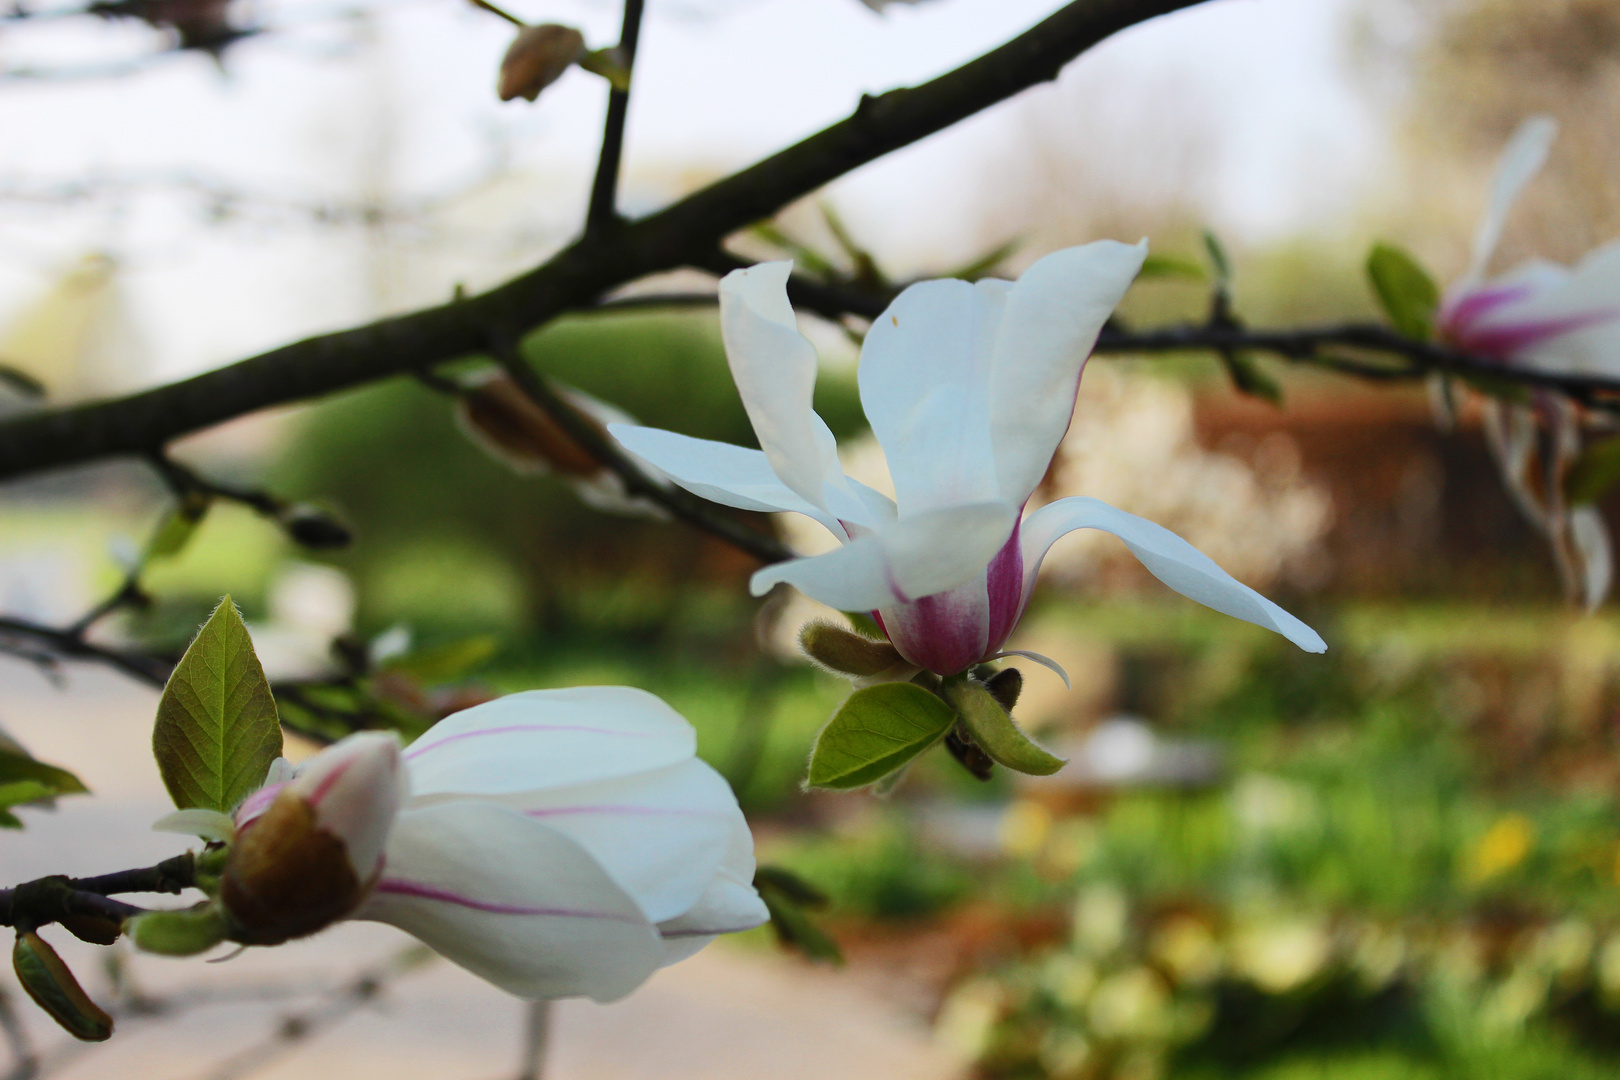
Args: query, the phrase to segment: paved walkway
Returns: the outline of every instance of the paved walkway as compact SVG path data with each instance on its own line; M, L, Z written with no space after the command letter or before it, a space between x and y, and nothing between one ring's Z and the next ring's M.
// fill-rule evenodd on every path
M141 957L130 966L141 987L161 1000L205 1002L153 1017L124 1015L111 1042L89 1049L70 1042L28 1004L21 1010L52 1077L75 1080L218 1080L249 1075L267 1080L367 1080L491 1080L516 1075L524 1010L521 1004L444 962L431 963L394 981L382 995L329 1029L319 1029L348 999L307 995L278 1001L240 1000L244 995L332 986L396 954L410 939L387 927L352 924L279 949L253 950L222 965ZM659 974L629 999L611 1006L566 1001L555 1007L547 1080L863 1080L947 1080L959 1072L931 1044L922 1023L853 978L798 963L779 954L720 945ZM40 758L75 769L96 794L64 800L56 813L25 810L27 830L0 832L0 885L48 873L89 874L147 863L182 850L184 839L150 832L149 823L168 808L148 748L156 695L109 675L77 668L68 692L56 692L28 668L0 658L0 722ZM47 931L95 997L107 998L106 950L80 944L58 930ZM291 1042L276 1037L289 1016L309 1017L318 1029ZM0 986L15 995L8 964Z

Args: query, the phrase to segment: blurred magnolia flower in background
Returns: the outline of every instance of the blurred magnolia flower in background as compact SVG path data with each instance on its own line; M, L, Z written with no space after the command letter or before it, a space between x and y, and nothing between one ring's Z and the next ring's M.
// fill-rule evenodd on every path
M1465 274L1448 289L1437 322L1442 339L1466 352L1548 372L1620 376L1620 240L1591 251L1577 266L1568 267L1542 259L1528 260L1502 276L1486 280L1486 270L1502 235L1507 217L1519 195L1544 165L1558 129L1549 117L1533 117L1518 127L1498 163L1487 212L1475 236L1471 262Z
M1519 126L1498 162L1487 212L1475 236L1471 263L1463 276L1448 289L1438 317L1439 338L1460 350L1508 364L1553 373L1620 378L1620 240L1595 249L1573 268L1540 259L1531 259L1498 278L1484 276L1515 200L1544 165L1558 129L1549 117L1532 117ZM1612 582L1612 552L1607 526L1595 505L1570 501L1564 480L1581 453L1580 409L1573 402L1547 391L1532 390L1523 404L1488 397L1483 405L1487 438L1507 488L1522 512L1547 538L1567 594L1592 610L1606 598Z
M386 922L407 931L449 959L517 996L534 999L585 996L608 1002L628 994L658 968L693 954L719 934L753 928L769 917L753 885L753 838L727 783L695 755L695 733L685 719L652 694L617 686L517 693L447 717L404 751L390 733L354 734L294 767L278 758L263 787L238 808L220 896L242 942L269 944L315 932L341 917Z
M1147 248L1102 241L1053 253L1032 265L1017 282L936 280L908 287L873 324L862 349L858 376L863 409L884 452L895 500L844 473L832 434L811 407L818 360L813 345L800 334L785 290L792 264L778 261L731 273L720 283L722 328L731 369L763 450L756 451L649 428L610 423L609 430L625 448L699 496L748 510L797 512L822 524L842 545L830 552L765 567L750 582L756 596L781 581L840 611L871 611L905 661L945 676L999 655L1028 601L1042 560L1057 538L1082 528L1113 532L1161 582L1212 608L1275 630L1311 652L1326 649L1316 632L1242 584L1172 532L1089 497L1060 498L1019 521L1069 425L1083 365L1100 329L1135 277Z

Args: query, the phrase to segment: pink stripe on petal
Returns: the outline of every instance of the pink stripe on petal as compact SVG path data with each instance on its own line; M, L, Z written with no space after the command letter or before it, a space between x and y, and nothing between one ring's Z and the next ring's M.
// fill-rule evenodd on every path
M488 913L509 915L605 919L630 923L641 922L637 917L607 912L503 904L480 900L437 887L399 879L384 879L375 886L374 892L444 902Z
M1455 343L1463 350L1498 359L1513 359L1531 348L1558 337L1620 318L1620 307L1558 318L1505 323L1492 326L1467 328L1453 335Z
M237 828L243 828L265 812L288 781L284 781L263 787L247 796L236 811L234 817Z
M738 933L753 929L762 924L752 924L744 926L729 927L710 929L682 930L672 931L660 931L660 936L667 940L704 936L717 936L723 934Z
M332 769L317 785L307 800L311 806L318 807L328 792L346 773L358 758L351 756Z
M408 761L431 750L465 739L522 731L547 732L580 732L638 738L658 738L660 733L644 732L631 732L581 725L518 724L453 734L425 746L416 746L407 751L404 756Z
M1526 298L1534 290L1527 284L1487 286L1467 293L1447 306L1441 316L1441 323L1449 333L1466 333L1468 328L1476 321L1502 305Z

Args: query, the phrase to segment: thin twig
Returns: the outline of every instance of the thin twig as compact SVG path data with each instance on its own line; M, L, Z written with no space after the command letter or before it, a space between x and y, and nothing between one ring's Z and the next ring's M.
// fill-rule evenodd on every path
M526 1003L525 1022L519 1069L516 1080L542 1080L551 1024L551 1002L543 1000Z
M767 563L781 562L794 556L792 551L775 538L756 531L716 512L713 504L678 487L655 480L644 471L597 426L552 389L548 382L531 368L512 346L497 345L493 350L505 371L533 402L544 411L593 458L620 479L628 496L645 498L667 509L672 515L723 540Z
M610 91L605 120L603 140L590 198L585 226L586 235L609 229L620 221L616 207L624 137L628 112L630 91L628 87L622 90L615 88ZM623 19L618 51L620 61L627 72L633 72L645 0L624 0Z

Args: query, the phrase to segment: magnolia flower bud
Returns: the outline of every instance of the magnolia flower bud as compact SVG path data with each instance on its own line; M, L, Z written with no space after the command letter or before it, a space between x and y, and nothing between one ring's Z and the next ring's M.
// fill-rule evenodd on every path
M866 677L873 676L905 662L890 642L876 640L824 622L811 622L800 630L800 645L806 655L819 664L839 674Z
M292 779L267 786L246 799L235 815L238 835L222 875L221 900L236 926L235 939L248 944L273 944L319 931L358 908L381 870L384 848L407 789L397 737L383 733L361 733L343 740L298 767Z
M568 477L590 478L601 472L604 466L572 437L544 410L535 404L509 376L494 370L482 374L465 387L457 407L457 418L466 433L491 454L521 473L544 473L553 469ZM582 407L582 412L593 419L590 409ZM568 393L572 399L584 396Z
M520 96L532 103L544 88L556 80L585 54L585 39L577 29L556 24L542 24L523 28L510 45L501 63L496 91L501 101L508 101Z

